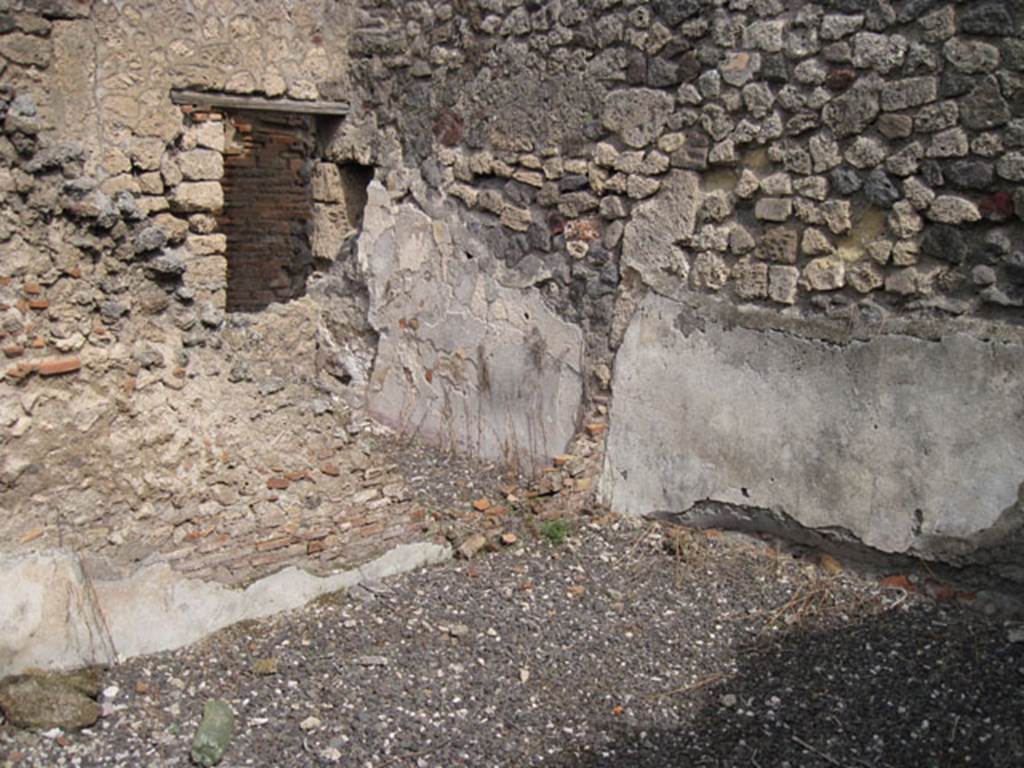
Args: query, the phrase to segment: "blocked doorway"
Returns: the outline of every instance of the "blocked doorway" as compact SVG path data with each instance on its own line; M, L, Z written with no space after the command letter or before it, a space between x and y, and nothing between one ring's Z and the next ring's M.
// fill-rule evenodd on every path
M305 294L307 280L319 262L333 261L338 242L353 228L352 203L355 199L360 215L368 179L357 173L355 184L345 183L349 176L344 166L334 169L343 193L340 199L326 204L315 194L324 164L318 161L325 135L338 128L349 110L346 103L334 101L309 101L172 89L170 100L191 112L213 110L224 115L223 175L220 179L224 204L217 221L217 230L226 236L225 308L230 312L259 311L274 303L285 302Z
M312 201L309 182L315 147L313 118L306 115L233 111L227 113L223 186L224 208L219 220L220 229L227 236L227 312L258 311L272 303L286 301L302 296L313 264L310 240Z

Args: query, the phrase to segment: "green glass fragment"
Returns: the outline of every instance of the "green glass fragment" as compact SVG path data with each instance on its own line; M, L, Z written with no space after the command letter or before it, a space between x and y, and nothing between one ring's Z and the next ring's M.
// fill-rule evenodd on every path
M193 741L191 753L191 759L195 764L206 767L215 766L220 763L227 748L234 731L234 714L229 705L221 700L208 700L204 706L203 717Z

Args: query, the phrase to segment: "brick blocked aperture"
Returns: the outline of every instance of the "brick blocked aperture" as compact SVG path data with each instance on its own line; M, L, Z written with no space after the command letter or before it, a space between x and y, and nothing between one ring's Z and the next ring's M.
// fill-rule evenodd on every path
M225 173L223 181L225 204L219 225L227 237L227 311L252 311L262 309L271 303L285 301L303 295L311 263L308 230L312 207L308 170L313 147L312 130L309 119L294 115L267 116L239 113L230 117L235 136L225 150Z

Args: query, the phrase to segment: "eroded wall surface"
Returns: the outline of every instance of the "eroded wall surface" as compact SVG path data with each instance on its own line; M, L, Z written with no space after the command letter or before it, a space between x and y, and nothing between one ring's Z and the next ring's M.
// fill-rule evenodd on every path
M317 572L346 567L382 552L412 526L396 477L384 473L370 484L357 468L369 465L349 418L373 360L374 334L366 319L366 297L350 282L357 268L351 241L356 229L341 171L314 149L336 121L297 117L301 150L274 154L293 193L276 205L256 199L261 189L250 190L241 211L224 181L225 164L260 161L252 150L253 121L245 115L175 106L172 88L302 102L347 99L349 7L338 2L96 2L0 2L0 341L0 533L4 552L68 546L84 555L91 576L114 578L151 562L169 562L180 572L230 583L245 582L292 561ZM306 199L317 227L299 224L296 239L309 242L293 273L285 273L265 257L259 285L235 285L258 305L266 302L261 286L297 298L254 312L226 312L228 230L224 216L269 217ZM291 140L290 127L277 132L256 128L258 141ZM244 244L259 259L259 243Z
M289 561L327 570L360 553L359 538L414 526L394 494L320 472L316 494L303 485L326 457L363 462L342 411L362 407L401 433L535 469L563 450L584 420L606 419L610 428L602 495L619 512L681 511L701 499L780 509L807 526L833 528L879 549L1003 565L1014 560L1024 468L1024 422L1019 407L1024 291L1024 3L924 0L639 0L258 2L248 0L85 2L0 1L3 133L0 143L0 311L3 538L15 549L63 544L110 557L120 568L166 560L222 581L240 581ZM223 224L225 163L244 132L244 116L172 105L173 87L279 99L346 101L346 118L313 120L310 154L296 177L309 183L308 251L295 278L306 294L253 313L226 312L229 242Z
M613 508L625 512L683 511L702 499L779 509L807 526L825 528L886 551L1001 563L1014 578L1013 554L980 551L1019 528L1024 436L1019 386L1024 298L1024 46L1021 2L942 2L938 0L690 0L527 3L479 0L460 3L361 3L350 53L369 123L397 134L405 164L442 197L459 202L464 219L502 264L497 281L538 292L554 313L583 331L585 411L610 401L610 432L602 492Z

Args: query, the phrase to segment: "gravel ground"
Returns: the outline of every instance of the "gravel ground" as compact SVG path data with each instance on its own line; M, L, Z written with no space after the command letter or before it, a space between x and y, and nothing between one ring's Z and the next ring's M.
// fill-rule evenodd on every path
M939 603L794 559L748 539L674 531L607 518L574 520L568 540L557 546L524 526L515 546L326 598L288 615L231 628L189 649L127 662L105 673L104 719L83 733L31 734L0 725L0 764L23 766L184 766L205 700L223 697L236 712L238 727L222 765L397 767L488 766L582 768L593 766L1021 766L1024 760L1024 645L1008 643L1006 628L954 603Z

